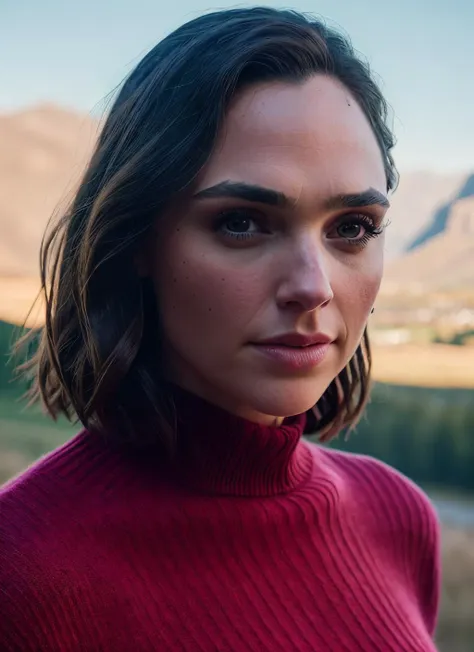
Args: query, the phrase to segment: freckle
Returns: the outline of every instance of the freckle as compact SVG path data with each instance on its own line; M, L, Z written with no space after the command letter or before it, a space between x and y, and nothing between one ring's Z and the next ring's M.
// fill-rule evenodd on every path
M210 312L212 312L212 308L209 307L208 310Z
M189 280L189 276L185 276L185 280Z
M220 279L223 281L225 281L225 278L223 277Z

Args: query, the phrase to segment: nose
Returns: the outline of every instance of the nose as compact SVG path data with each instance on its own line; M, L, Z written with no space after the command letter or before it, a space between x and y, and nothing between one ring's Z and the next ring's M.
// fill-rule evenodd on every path
M277 303L280 308L289 308L293 307L298 310L311 311L329 304L334 296L330 281L327 258L321 243L316 241L315 237L304 237L292 246L291 254L284 262L283 277L277 292Z

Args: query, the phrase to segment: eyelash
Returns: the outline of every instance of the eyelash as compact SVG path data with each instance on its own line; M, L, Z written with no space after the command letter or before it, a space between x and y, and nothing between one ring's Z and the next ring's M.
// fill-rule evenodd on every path
M356 224L364 227L365 232L362 237L357 239L340 237L348 244L352 246L364 247L371 239L377 237L383 233L385 225L376 226L372 217L363 213L355 213L344 216L335 228L348 224ZM264 230L259 233L236 233L223 231L222 227L233 218L252 221L261 228L259 219L254 216L251 212L244 210L235 210L235 209L220 213L215 228L216 232L220 233L226 237L239 241L248 240L252 239L261 234Z

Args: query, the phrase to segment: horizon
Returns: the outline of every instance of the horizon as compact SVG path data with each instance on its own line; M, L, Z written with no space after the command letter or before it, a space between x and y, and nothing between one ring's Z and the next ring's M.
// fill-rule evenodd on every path
M316 6L308 0L299 0L291 4L291 8L321 17L331 26L349 36L355 48L370 64L390 106L392 124L397 140L394 154L398 168L404 173L419 171L447 175L470 174L474 169L474 130L472 126L472 107L474 103L474 84L464 83L471 75L471 63L474 59L474 43L470 27L474 21L474 3L469 6L462 0L454 0L449 4L440 0L422 0L414 6L411 0L399 0L396 13L374 0L360 0L356 9L350 0L340 0L335 8L329 0L321 0ZM277 2L241 3L223 3L218 6L205 6L194 0L183 0L179 6L161 10L153 0L104 0L97 6L93 0L83 0L80 6L66 6L59 0L45 0L41 3L25 0L20 4L0 7L0 58L9 62L3 71L0 93L0 114L11 113L45 103L93 117L102 117L114 92L146 52L179 25L197 16L221 8L262 5L288 8L286 3Z

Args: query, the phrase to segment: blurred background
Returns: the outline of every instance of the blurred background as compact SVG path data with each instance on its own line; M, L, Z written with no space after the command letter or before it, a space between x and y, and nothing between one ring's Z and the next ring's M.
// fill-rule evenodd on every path
M343 30L373 67L392 109L391 118L398 142L394 155L402 178L392 201L386 248L386 275L370 326L373 345L375 387L365 418L348 441L338 440L335 446L376 456L404 472L428 492L439 512L443 534L443 598L437 641L442 652L474 652L474 135L473 120L474 4L463 0L398 0L395 7L375 0L295 1L291 7L323 16L329 24ZM79 3L60 0L1 0L0 11L0 484L80 430L78 425L50 422L38 408L27 408L18 400L24 388L14 377L6 354L36 295L39 286L38 255L41 237L51 214L66 203L91 152L102 119L118 85L150 47L179 24L209 10L232 6L225 2L211 7L196 0L181 0L165 10L154 0L83 0ZM42 324L41 303L28 318L27 327Z

